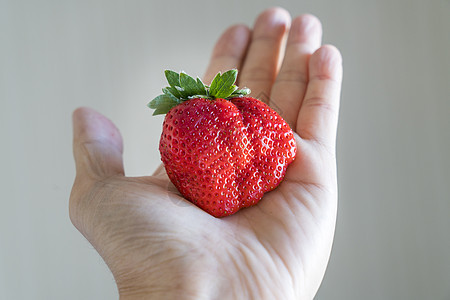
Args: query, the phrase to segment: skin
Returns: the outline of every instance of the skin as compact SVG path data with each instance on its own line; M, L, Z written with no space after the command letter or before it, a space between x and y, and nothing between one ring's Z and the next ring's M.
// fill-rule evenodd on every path
M122 139L115 125L105 117L89 108L79 108L73 114L74 141L73 145L77 173L70 199L70 217L74 225L90 242L106 262L115 278L121 299L312 299L320 286L329 258L334 234L337 205L337 191L335 145L342 74L342 60L339 51L331 45L321 46L322 29L318 19L310 15L301 15L291 20L289 13L280 8L272 8L260 13L252 29L242 25L235 25L226 30L217 42L204 78L209 83L217 72L233 68L240 69L238 85L251 88L253 97L258 97L267 102L281 114L295 132L298 154L294 162L289 166L284 180L278 188L264 196L257 205L222 219L215 218L183 199L167 178L164 168L159 167L152 177L125 177L122 158Z

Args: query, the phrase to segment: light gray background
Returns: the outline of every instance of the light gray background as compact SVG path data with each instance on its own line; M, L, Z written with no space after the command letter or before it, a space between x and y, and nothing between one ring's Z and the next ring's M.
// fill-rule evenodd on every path
M157 148L162 117L153 117L145 105L164 86L163 69L170 68L202 75L215 40L226 27L236 22L251 25L259 12L273 5L283 6L294 15L307 12L317 15L323 23L325 43L335 44L341 50L344 60L344 81L338 142L338 157L340 197L336 237L329 268L316 299L450 299L450 0L308 1L178 1L0 1L0 164L1 203L0 210L0 299L114 299L118 297L112 276L96 252L71 224L68 215L68 199L75 172L71 152L71 112L78 106L90 106L105 114L117 124L124 136L126 171L128 175L148 175L159 163Z

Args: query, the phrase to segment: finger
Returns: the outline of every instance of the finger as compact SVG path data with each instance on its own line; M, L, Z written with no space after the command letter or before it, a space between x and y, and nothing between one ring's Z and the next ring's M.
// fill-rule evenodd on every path
M91 109L87 108L79 108L73 112L73 149L76 166L77 178L86 179L92 179L96 180L119 174L124 174L122 155L123 151L122 139L118 130L112 122L102 115Z
M294 19L292 23L287 42L285 56L279 73L273 86L270 101L270 106L283 116L291 128L295 128L299 110L304 97L308 80L308 65L310 56L316 49L320 47L322 35L322 29L320 21L315 17L311 15L303 15Z
M304 139L316 141L323 145L334 148L336 135L340 95L342 79L342 58L338 49L333 46L328 45L320 47L311 57L309 64L309 81L305 97L301 106L297 122L297 133Z
M250 40L250 29L244 25L236 25L227 29L217 41L212 54L209 65L203 78L205 82L209 84L217 73L235 68L240 69Z
M268 102L268 97L280 65L280 57L284 47L283 44L284 38L288 30L290 23L290 15L286 10L279 8L271 8L262 13L256 20L254 27L248 52L241 71L238 82L239 86L251 88L252 96L264 101Z

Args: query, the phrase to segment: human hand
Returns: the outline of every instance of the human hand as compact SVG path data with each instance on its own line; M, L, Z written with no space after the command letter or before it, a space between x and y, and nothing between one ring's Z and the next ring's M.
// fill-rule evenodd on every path
M330 253L334 232L337 204L335 142L342 72L341 58L337 49L331 46L321 46L321 24L314 16L306 15L295 18L291 25L289 13L277 8L265 11L258 18L252 31L242 25L230 27L217 42L204 81L209 82L218 71L236 68L240 69L238 85L250 87L253 97L261 97L280 113L296 132L297 158L288 168L284 181L274 190L266 194L257 205L221 219L214 218L183 198L170 182L162 166L151 176L133 178L124 176L122 157L122 140L116 127L107 119L91 109L83 108L74 111L74 153L77 173L70 199L70 216L73 223L98 251L113 273L122 299L312 299L317 291L323 277ZM288 34L285 50L283 44Z

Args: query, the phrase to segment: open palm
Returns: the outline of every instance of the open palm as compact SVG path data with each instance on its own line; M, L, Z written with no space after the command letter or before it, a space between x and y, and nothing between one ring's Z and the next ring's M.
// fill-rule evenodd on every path
M284 180L278 188L264 196L257 205L221 219L214 218L184 199L170 182L163 168L159 168L153 176L134 178L124 176L122 157L122 140L115 126L99 113L85 107L74 111L74 151L77 173L70 201L70 216L74 224L99 252L113 273L122 299L312 299L322 280L330 253L335 224L337 200L335 141L342 71L340 54L333 46L321 46L321 24L314 16L306 15L295 18L291 25L289 14L282 9L274 8L263 12L258 18L252 31L243 25L230 27L217 42L204 81L209 82L216 72L234 68L241 70L237 84L251 88L253 96L264 100L282 115L296 133L297 157L289 167Z

